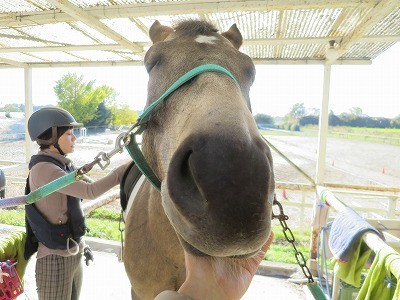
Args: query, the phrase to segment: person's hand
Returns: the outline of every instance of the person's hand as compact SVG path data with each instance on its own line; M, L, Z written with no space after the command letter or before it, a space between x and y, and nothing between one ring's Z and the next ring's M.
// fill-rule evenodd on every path
M244 294L248 288L253 278L258 267L265 255L272 242L274 235L272 231L270 236L259 252L254 257L246 259L221 258L199 257L191 255L185 251L186 275L186 279L178 292L195 300L200 299L210 299L229 300L240 299Z

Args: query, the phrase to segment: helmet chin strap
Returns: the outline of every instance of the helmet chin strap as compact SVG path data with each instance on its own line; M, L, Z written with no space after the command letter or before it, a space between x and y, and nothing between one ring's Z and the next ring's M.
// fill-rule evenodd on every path
M55 140L55 143L54 141L53 146L57 149L60 154L64 156L66 155L62 150L58 143L59 135L58 137L57 131L57 127L52 127L52 140Z
M58 151L61 155L65 156L66 154L62 151L60 146L59 145L57 141L54 145L53 143L53 145Z

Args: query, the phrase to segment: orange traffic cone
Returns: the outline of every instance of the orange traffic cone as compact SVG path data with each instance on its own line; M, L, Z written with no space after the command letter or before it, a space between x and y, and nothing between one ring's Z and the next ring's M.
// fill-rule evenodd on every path
M282 197L285 199L289 198L287 196L286 190L284 189L282 189Z

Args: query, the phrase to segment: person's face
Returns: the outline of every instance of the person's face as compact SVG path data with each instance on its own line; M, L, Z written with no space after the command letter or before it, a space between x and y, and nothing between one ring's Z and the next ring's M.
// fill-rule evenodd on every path
M74 146L76 139L76 137L73 132L73 129L69 129L59 138L58 143L61 149L65 154L72 153L74 150Z

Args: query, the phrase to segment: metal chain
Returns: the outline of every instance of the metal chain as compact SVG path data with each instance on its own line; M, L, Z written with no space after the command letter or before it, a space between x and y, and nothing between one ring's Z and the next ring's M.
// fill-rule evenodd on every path
M286 239L292 246L295 252L295 257L297 261L297 262L306 278L308 279L308 283L314 283L314 280L310 270L307 265L304 256L297 248L295 244L295 238L291 230L288 226L286 222L289 218L284 212L283 209L282 204L276 199L276 195L274 195L274 200L273 205L274 205L278 206L279 210L279 214L274 214L274 212L272 212L272 219L278 219L282 227L283 233Z

